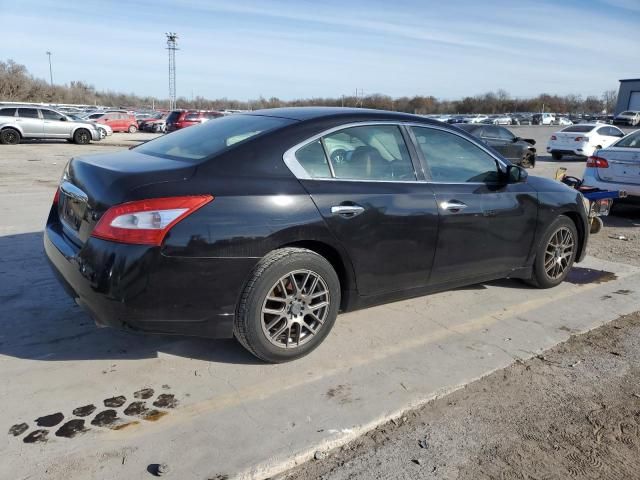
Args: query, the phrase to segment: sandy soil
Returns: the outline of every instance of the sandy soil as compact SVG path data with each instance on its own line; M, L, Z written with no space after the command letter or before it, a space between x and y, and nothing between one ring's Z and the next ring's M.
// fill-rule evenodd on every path
M640 312L619 319L587 334L577 336L538 357L494 373L450 395L438 399L394 422L382 426L321 460L312 461L280 477L287 480L330 479L413 479L417 478L464 479L640 479Z

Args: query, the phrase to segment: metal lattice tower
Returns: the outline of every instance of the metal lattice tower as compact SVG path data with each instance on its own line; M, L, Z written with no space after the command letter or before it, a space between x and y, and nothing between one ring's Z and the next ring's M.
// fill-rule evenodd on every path
M178 35L174 32L166 32L167 42L167 48L169 55L169 100L170 102L169 109L172 110L176 108L176 78L175 55L176 50L178 50L177 43Z

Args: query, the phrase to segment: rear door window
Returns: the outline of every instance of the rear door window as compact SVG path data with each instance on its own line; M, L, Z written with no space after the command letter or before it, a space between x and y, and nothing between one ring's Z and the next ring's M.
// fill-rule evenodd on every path
M323 140L336 179L389 181L415 181L416 177L410 155L399 127L395 125L368 125L348 128L325 136Z
M20 108L19 107L18 112L19 117L24 118L30 118L39 119L38 109L28 108Z

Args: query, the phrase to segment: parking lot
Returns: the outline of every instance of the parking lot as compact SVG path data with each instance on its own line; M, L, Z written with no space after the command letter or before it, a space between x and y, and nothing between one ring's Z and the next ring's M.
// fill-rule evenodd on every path
M296 362L278 365L260 364L234 341L143 335L96 328L87 315L63 292L46 263L42 247L42 229L58 182L68 158L87 153L108 153L154 138L154 134L117 134L90 145L37 141L0 148L0 263L3 329L0 339L0 373L3 425L1 478L148 478L155 464L168 464L167 478L267 478L345 442L436 397L447 394L498 369L535 356L561 342L640 309L640 208L622 204L605 221L606 228L592 239L588 256L564 284L552 290L535 290L517 281L498 281L340 315L331 336L314 353ZM536 140L540 158L530 174L553 177L559 165L580 178L585 159L569 158L555 163L543 152L548 136L559 127L513 127L515 135ZM82 419L60 435L53 435L70 418ZM15 437L10 430L25 423L25 433Z

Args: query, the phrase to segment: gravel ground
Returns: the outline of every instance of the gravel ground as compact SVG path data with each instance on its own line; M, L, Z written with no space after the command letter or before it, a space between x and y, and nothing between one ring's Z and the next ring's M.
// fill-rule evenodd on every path
M603 218L604 224L603 230L597 234L591 236L588 248L588 254L606 260L635 265L640 265L640 211L640 203L619 203L614 205L610 215Z
M576 336L542 355L525 362L518 361L510 367L496 372L379 428L321 459L307 463L279 477L280 480L407 479L423 478L458 479L640 479L640 311L583 335Z

